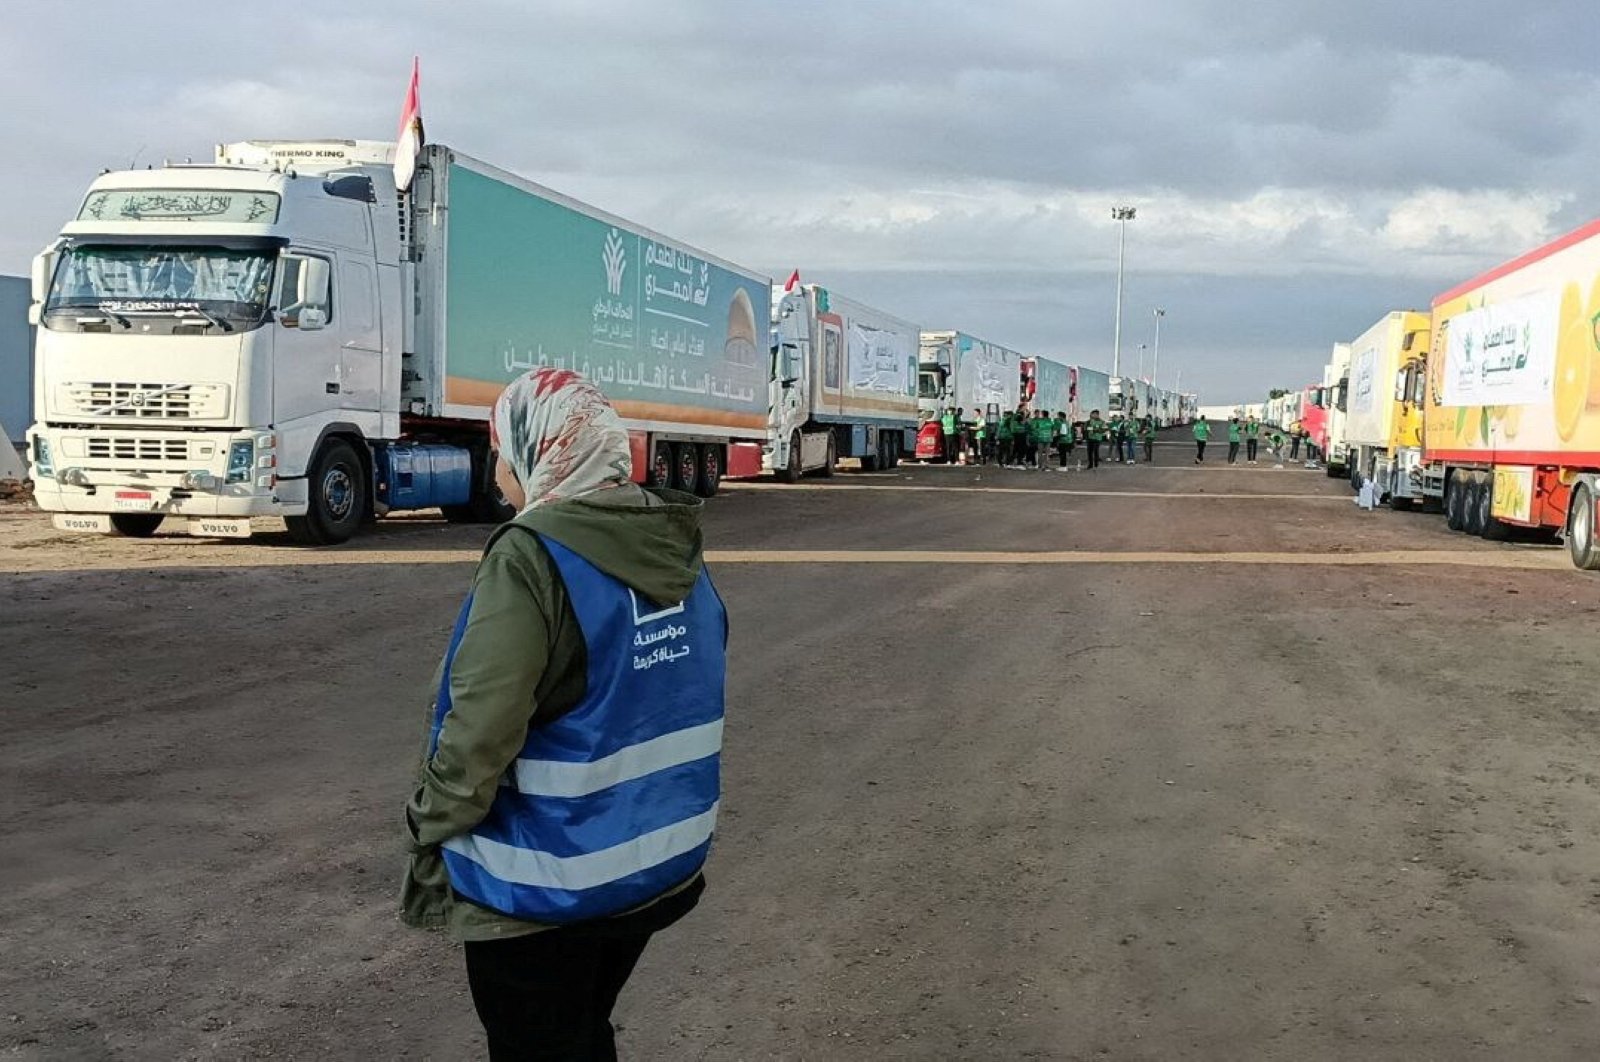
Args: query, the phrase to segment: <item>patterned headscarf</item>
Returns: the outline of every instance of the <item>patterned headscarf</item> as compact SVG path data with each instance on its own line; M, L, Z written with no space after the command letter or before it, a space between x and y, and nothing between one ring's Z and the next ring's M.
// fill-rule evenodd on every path
M608 400L593 384L576 372L539 367L512 381L495 402L491 419L491 443L514 472L527 498L523 512L541 504L576 497L602 488L624 484L631 479L632 463L628 433Z

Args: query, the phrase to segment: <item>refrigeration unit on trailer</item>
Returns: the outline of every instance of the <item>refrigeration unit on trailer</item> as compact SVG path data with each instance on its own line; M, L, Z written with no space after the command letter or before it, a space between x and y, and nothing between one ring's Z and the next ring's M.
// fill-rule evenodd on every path
M1600 248L1600 220L1438 296L1433 305L1431 346L1427 365L1422 478L1425 495L1442 500L1450 529L1500 538L1513 526L1564 533L1573 562L1582 569L1600 569L1596 505L1600 495Z
M1021 402L1021 354L1008 348L956 331L924 332L920 334L918 391L921 426L917 434L916 457L920 460L943 460L944 450L940 416L946 408L959 408L967 418L980 411L992 422L1003 412L1016 410Z
M1035 411L1046 411L1052 415L1069 411L1072 398L1073 386L1070 367L1055 360L1043 357L1022 358L1021 367L1021 405L1031 413Z
M921 330L918 326L844 297L820 285L808 284L774 294L771 329L776 342L765 465L788 482L811 470L830 475L839 458L860 458L864 470L893 467L915 448L918 419L917 373Z
M39 503L66 529L149 535L166 520L200 536L248 536L251 516L283 517L296 539L316 543L343 542L366 520L396 510L440 507L451 520L500 520L508 511L493 485L486 420L492 401L509 380L538 365L583 372L610 397L629 430L635 477L710 495L724 473L755 474L766 434L768 361L757 315L771 305L767 279L436 144L423 148L409 189L396 193L391 144L359 141L252 141L219 146L215 163L102 174L33 269L33 315L39 322L34 424L29 433Z

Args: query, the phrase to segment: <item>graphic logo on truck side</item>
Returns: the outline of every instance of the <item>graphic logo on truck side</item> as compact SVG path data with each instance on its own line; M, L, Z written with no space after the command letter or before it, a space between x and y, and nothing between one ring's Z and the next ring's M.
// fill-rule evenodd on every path
M608 292L611 297L620 297L626 265L626 256L622 238L614 227L606 237L602 260L605 270Z

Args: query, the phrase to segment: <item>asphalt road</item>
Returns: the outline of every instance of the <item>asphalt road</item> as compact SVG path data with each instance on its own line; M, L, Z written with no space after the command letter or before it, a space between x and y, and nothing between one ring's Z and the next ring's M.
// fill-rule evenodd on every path
M708 546L734 622L723 818L701 908L654 942L618 1008L627 1058L1588 1059L1600 1037L1600 779L1592 754L1600 721L1593 647L1600 642L1600 580L1571 571L1559 549L1466 540L1429 515L1357 511L1344 485L1299 468L1193 466L1179 443L1159 448L1158 467L1108 467L1092 474L930 468L729 490L708 508ZM18 507L0 508L1 897L0 1058L472 1058L482 1049L456 949L396 923L400 818L422 737L427 685L485 533L420 518L392 521L348 549L302 550L270 536L245 544L67 538Z

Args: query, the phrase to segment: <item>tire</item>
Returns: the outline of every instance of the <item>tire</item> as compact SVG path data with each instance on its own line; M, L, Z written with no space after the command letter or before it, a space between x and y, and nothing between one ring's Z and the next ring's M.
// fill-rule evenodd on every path
M665 488L670 485L672 473L673 459L671 444L663 441L658 441L653 444L650 469L648 476L648 485L655 488Z
M722 476L724 464L722 446L715 444L704 444L700 448L696 486L694 493L703 498L711 498L717 494Z
M676 443L672 448L671 488L684 493L694 493L698 484L699 474L699 455L697 445L690 443Z
M303 516L285 518L290 534L297 542L313 545L339 544L349 540L359 528L370 506L368 476L356 450L346 441L335 439L325 444L313 463L308 479L308 512Z
M884 457L884 440L881 433L876 437L874 453L860 458L862 472L874 472L886 467Z
M1493 490L1493 478L1486 476L1483 481L1479 493L1479 508L1480 536L1489 541L1504 541L1510 539L1512 532L1512 526L1492 516Z
M801 455L801 437L797 430L791 439L790 452L790 457L787 467L775 471L776 478L782 483L794 483L799 480L803 472L803 467Z
M1448 479L1445 490L1444 508L1447 528L1452 531L1460 531L1464 528L1465 500L1463 488L1465 479L1465 473L1457 473Z
M1488 511L1488 485L1479 474L1473 473L1465 486L1463 522L1462 530L1472 537L1481 537L1485 529L1484 519Z
M149 538L156 532L164 520L164 514L146 513L114 513L110 518L112 526L121 535L134 538Z
M1333 466L1324 464L1324 469L1326 477L1331 478L1337 478L1340 474L1340 470Z
M1567 543L1570 556L1576 569L1589 571L1600 570L1600 545L1596 541L1596 527L1594 497L1587 484L1580 484L1573 489L1567 532Z
M1408 497L1399 495L1392 492L1387 497L1388 506L1394 511L1410 511L1413 507L1412 499Z
M900 445L901 439L900 435L897 431L890 439L888 445L888 468L892 470L899 467L901 459L901 447Z

